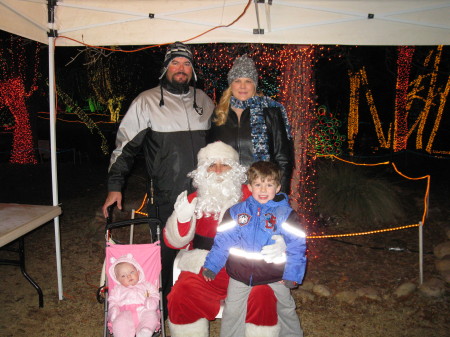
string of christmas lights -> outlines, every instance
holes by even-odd
[[[423,64],[424,69],[432,63],[434,56],[433,71],[422,75],[418,75],[416,79],[412,80],[409,86],[408,100],[407,105],[407,110],[411,111],[414,107],[421,112],[409,130],[407,137],[411,136],[413,132],[417,130],[416,144],[416,148],[421,149],[423,145],[423,132],[431,109],[437,107],[436,115],[426,148],[427,153],[450,154],[450,151],[440,151],[432,149],[433,143],[441,122],[449,91],[449,85],[450,77],[447,76],[446,84],[440,87],[437,84],[437,76],[439,73],[439,67],[441,62],[442,52],[442,46],[438,46],[436,51],[431,50],[425,58]],[[429,86],[426,82],[430,82]],[[421,132],[418,131],[421,127]]]
[[[450,151],[433,151],[432,149],[432,145],[439,128],[440,123],[444,112],[444,109],[446,102],[450,89],[450,77],[449,75],[445,88],[440,93],[439,98],[440,96],[440,104],[438,105],[438,109],[436,118],[433,125],[433,129],[432,129],[426,149],[427,153],[431,153],[450,154]]]
[[[110,121],[116,123],[119,119],[119,113],[122,108],[122,103],[125,98],[124,94],[116,94],[114,89],[122,84],[114,84],[110,81],[118,76],[113,76],[113,69],[111,69],[112,65],[103,58],[95,58],[95,63],[92,59],[94,58],[93,53],[86,53],[86,57],[92,60],[88,64],[89,84],[90,88],[94,91],[96,99],[99,103],[106,106],[110,113]],[[120,92],[124,92],[122,89]]]
[[[355,139],[359,129],[359,99],[360,78],[358,75],[353,73],[349,71],[350,87],[349,113],[348,118],[348,129],[347,131],[348,147],[350,155],[354,154]]]
[[[314,65],[316,64],[319,47],[315,46],[302,46],[288,45],[283,48],[280,55],[281,72],[279,77],[280,85],[280,102],[285,106],[291,123],[294,147],[294,155],[295,163],[291,183],[291,198],[294,204],[293,206],[296,211],[303,215],[313,227],[316,221],[314,215],[314,207],[316,199],[316,178],[315,157],[307,155],[312,152],[312,146],[308,140],[316,118],[315,113],[317,105],[316,101],[314,69]]]
[[[423,136],[424,130],[434,99],[437,81],[437,77],[438,73],[437,71],[441,58],[442,50],[442,46],[439,46],[436,55],[433,70],[430,75],[430,83],[428,87],[427,95],[424,108],[419,118],[419,123],[417,132],[416,145],[416,149],[423,149]]]
[[[11,38],[10,48],[0,49],[0,65],[1,69],[0,88],[0,105],[6,106],[9,110],[13,117],[15,123],[8,125],[4,125],[4,129],[13,131],[13,139],[12,150],[9,162],[16,164],[37,164],[36,154],[34,150],[32,132],[26,103],[26,99],[32,95],[37,89],[36,85],[38,74],[39,56],[38,58],[39,46],[36,42],[32,44],[35,48],[32,61],[27,60],[27,50],[23,38],[17,38],[14,43]],[[26,88],[27,78],[29,81],[31,77],[31,84],[28,90]],[[32,72],[29,72],[28,65],[33,64]]]
[[[389,148],[389,141],[386,141],[377,109],[375,103],[371,89],[370,90],[367,74],[365,67],[364,67],[359,70],[359,75],[361,79],[361,84],[365,91],[366,100],[370,110],[374,124],[376,133],[380,144],[380,147],[385,148]],[[387,134],[390,135],[390,129]]]
[[[394,151],[400,151],[407,148],[407,142],[413,132],[417,132],[415,148],[420,151],[424,146],[425,127],[432,125],[425,151],[431,153],[450,154],[450,151],[436,150],[432,148],[441,123],[450,88],[450,78],[447,74],[446,81],[438,81],[439,69],[441,62],[443,46],[438,46],[435,51],[431,50],[423,61],[424,69],[432,63],[432,70],[409,81],[415,48],[402,46],[398,48],[396,94],[394,113],[394,118],[387,131],[387,141],[385,136],[369,84],[365,67],[353,72],[349,71],[350,89],[350,98],[347,135],[349,152],[353,156],[355,140],[358,133],[360,93],[363,89],[373,121],[379,144],[381,148],[388,148],[393,144]],[[413,108],[420,112],[414,121],[409,117]]]
[[[311,134],[308,139],[313,148],[313,152],[312,155],[338,155],[342,154],[342,147],[345,137],[339,133],[339,129],[342,123],[331,114],[325,106],[320,106],[317,111],[317,116],[312,129]]]
[[[409,46],[398,46],[397,69],[396,97],[395,104],[394,132],[393,143],[394,151],[400,151],[407,148],[408,125],[407,120],[408,115],[407,104],[407,98],[412,59],[415,51],[415,47]]]
[[[85,111],[75,104],[72,99],[57,86],[57,93],[60,98],[63,102],[65,104],[71,108],[78,117],[88,128],[91,133],[94,133],[94,130],[96,130],[98,135],[102,138],[101,146],[100,146],[103,153],[106,155],[109,153],[107,141],[105,137],[101,131],[96,123],[87,115]]]

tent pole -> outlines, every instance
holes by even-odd
[[[421,221],[419,223],[419,285],[422,285],[423,283],[423,225]]]
[[[49,52],[49,93],[50,115],[50,138],[51,160],[52,186],[53,206],[59,205],[58,194],[57,167],[56,140],[56,134],[55,130],[56,126],[55,90],[56,87],[54,77],[55,72],[54,45],[54,37],[49,36],[48,46]],[[62,278],[61,259],[60,236],[59,216],[54,219],[55,243],[58,288],[59,300],[63,300],[63,289]]]

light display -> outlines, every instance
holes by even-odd
[[[433,67],[432,71],[422,75],[417,76],[417,78],[410,83],[410,90],[408,97],[407,109],[412,110],[414,105],[418,105],[421,112],[408,132],[408,138],[417,128],[416,149],[423,149],[423,139],[424,131],[430,112],[433,108],[437,110],[435,119],[431,122],[433,124],[429,139],[425,149],[429,153],[435,153],[450,154],[450,151],[437,151],[432,149],[433,143],[441,122],[450,87],[450,76],[448,76],[444,84],[438,85],[438,81],[439,67],[441,63],[442,51],[443,46],[438,46],[436,50],[431,50],[423,62],[423,67],[428,67],[434,58]]]
[[[398,46],[397,69],[396,98],[395,103],[394,133],[393,142],[394,151],[406,150],[407,144],[407,134],[408,128],[407,119],[408,115],[407,106],[407,97],[409,80],[411,68],[411,63],[415,48],[410,46]]]
[[[94,49],[90,49],[85,54],[88,61],[87,63],[87,67],[89,78],[89,86],[94,91],[96,99],[99,103],[107,107],[110,113],[110,121],[116,123],[119,121],[119,113],[122,107],[122,102],[126,97],[122,94],[119,95],[114,92],[120,84],[113,83],[113,81],[119,77],[114,74],[113,64],[105,57],[99,57]],[[120,92],[126,92],[125,88],[121,88]]]
[[[330,113],[325,106],[320,106],[317,110],[316,118],[310,136],[308,137],[309,141],[313,148],[313,152],[312,155],[340,155],[342,152],[342,145],[345,137],[339,133],[339,127],[341,126],[341,122]]]
[[[9,162],[16,164],[36,164],[37,160],[34,150],[32,132],[26,104],[26,99],[31,96],[33,92],[37,90],[36,81],[37,81],[39,60],[38,56],[39,46],[36,42],[34,55],[31,61],[26,59],[27,52],[23,39],[18,38],[15,44],[12,39],[10,48],[0,49],[0,65],[1,69],[0,88],[0,104],[8,108],[14,119],[14,123],[10,125],[4,125],[5,129],[13,131],[13,139],[12,150]],[[32,82],[28,91],[26,88],[27,79],[30,80],[30,77]],[[29,72],[29,64],[33,64],[32,72]],[[7,54],[9,50],[10,54]]]
[[[105,137],[101,131],[96,123],[87,115],[85,111],[75,104],[72,99],[57,86],[57,91],[58,97],[62,100],[64,104],[68,106],[88,128],[91,133],[94,133],[94,129],[102,139],[101,147],[102,151],[105,155],[109,154],[107,141]]]
[[[412,59],[415,49],[414,47],[398,47],[396,94],[394,117],[388,130],[383,130],[375,102],[369,83],[365,67],[349,73],[350,83],[350,102],[348,118],[348,147],[351,155],[353,154],[355,137],[358,133],[360,96],[362,90],[365,95],[373,121],[378,141],[380,147],[387,149],[392,146],[394,151],[400,151],[406,149],[408,140],[416,131],[415,147],[418,151],[424,149],[425,127],[431,129],[425,148],[426,152],[433,153],[450,154],[449,150],[434,150],[433,145],[442,119],[450,88],[450,77],[444,72],[440,72],[439,68],[441,64],[443,46],[438,46],[435,50],[431,50],[423,63],[423,69],[432,66],[432,70],[409,81],[411,70]],[[416,117],[411,116],[412,110],[419,111]],[[445,80],[439,77],[445,76]]]
[[[388,142],[385,138],[373,96],[372,92],[369,86],[366,69],[363,66],[359,71],[353,72],[349,72],[350,78],[351,78],[350,83],[351,86],[350,91],[353,95],[350,97],[358,98],[358,100],[354,99],[349,101],[351,105],[349,109],[352,113],[349,114],[348,121],[348,126],[352,125],[352,131],[351,135],[349,126],[348,140],[354,142],[355,137],[358,129],[354,126],[358,123],[357,116],[359,101],[359,94],[356,95],[355,92],[361,90],[363,87],[366,99],[374,124],[380,147],[385,148],[389,148],[389,140],[390,130],[388,130]],[[352,77],[356,77],[356,79],[352,79]],[[352,150],[354,144],[352,142]]]
[[[350,155],[353,155],[354,148],[356,135],[358,134],[359,126],[359,107],[360,77],[356,74],[349,72],[350,84],[350,97],[349,104],[348,127],[347,133],[348,137],[348,147]]]
[[[291,197],[294,209],[307,218],[310,224],[314,226],[313,208],[316,198],[316,180],[315,157],[308,156],[312,149],[312,145],[309,143],[308,139],[315,120],[316,100],[314,68],[317,58],[319,47],[315,46],[301,46],[289,45],[284,47],[279,58],[281,66],[281,71],[279,76],[280,82],[280,102],[283,103],[287,111],[291,122],[294,146],[295,163],[291,183]]]

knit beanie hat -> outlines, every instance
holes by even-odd
[[[254,83],[256,88],[258,84],[258,74],[253,60],[245,54],[240,57],[236,58],[232,67],[228,74],[228,83],[230,86],[232,82],[238,78],[250,78]]]
[[[197,76],[195,72],[193,60],[193,55],[189,47],[185,44],[181,42],[177,41],[169,46],[168,50],[167,50],[163,64],[163,68],[161,72],[161,76],[159,77],[160,83],[162,78],[164,77],[167,71],[169,65],[172,60],[177,57],[182,57],[186,58],[191,62],[192,68],[192,73],[194,81],[194,96],[193,107],[199,115],[203,115],[203,109],[197,105],[196,100],[196,86]],[[160,100],[159,107],[164,106],[164,98],[162,85],[160,84],[161,99]]]
[[[193,55],[189,47],[185,44],[178,41],[170,45],[165,55],[165,58],[163,63],[163,67],[161,75],[159,78],[161,80],[166,73],[168,68],[169,63],[175,58],[178,57],[182,57],[186,58],[191,62],[193,71],[193,75],[194,81],[197,81],[197,77],[193,67],[194,62],[193,61]]]
[[[113,257],[112,256],[110,260],[111,264],[109,270],[109,274],[112,279],[117,283],[115,284],[120,284],[116,277],[115,268],[119,263],[126,262],[132,264],[139,272],[139,280],[138,284],[145,280],[145,275],[143,269],[140,264],[136,261],[131,253],[122,256],[117,259]]]
[[[239,155],[234,148],[220,141],[216,141],[216,142],[209,144],[201,149],[200,150],[197,155],[198,161],[198,165],[200,166],[206,163],[212,163],[218,160],[225,162],[234,162],[239,163]]]

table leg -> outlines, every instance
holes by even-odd
[[[19,251],[20,267],[21,271],[24,276],[38,292],[39,300],[39,307],[43,308],[43,294],[41,289],[37,283],[32,279],[26,271],[25,266],[24,242],[24,240],[23,235],[19,240]]]

